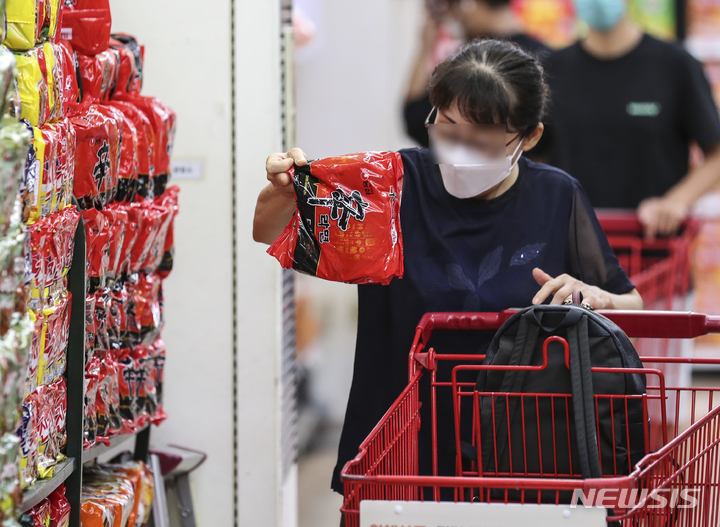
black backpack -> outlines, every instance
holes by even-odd
[[[574,477],[593,478],[612,475],[627,475],[646,453],[645,442],[648,430],[643,414],[642,397],[594,398],[595,394],[612,395],[641,395],[647,392],[645,374],[592,372],[590,367],[643,368],[633,344],[618,326],[601,315],[576,305],[551,306],[543,305],[520,310],[503,324],[491,342],[483,365],[523,365],[538,366],[543,364],[543,344],[549,336],[563,337],[569,344],[569,370],[561,341],[549,343],[547,368],[538,371],[482,370],[475,386],[478,392],[500,392],[479,396],[479,422],[481,433],[482,460],[473,455],[485,474],[502,476],[526,474],[530,477]],[[506,397],[501,392],[573,395],[563,398],[524,396]],[[556,501],[555,492],[543,493],[542,501]],[[571,499],[562,493],[561,502]],[[536,499],[525,493],[524,499]]]

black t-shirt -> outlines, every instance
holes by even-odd
[[[606,208],[635,208],[645,198],[662,195],[687,174],[689,159],[689,144],[695,140],[704,150],[720,142],[720,122],[709,84],[699,62],[678,45],[661,41],[645,34],[639,45],[625,56],[610,60],[598,59],[591,55],[578,43],[551,54],[547,61],[552,95],[551,122],[554,137],[549,162],[569,172],[581,182],[594,206]]]
[[[408,383],[408,357],[417,324],[425,312],[501,311],[508,308],[529,306],[540,287],[533,278],[532,271],[537,266],[553,276],[566,273],[616,294],[629,293],[634,287],[619,264],[598,222],[593,209],[578,182],[560,170],[520,158],[518,180],[506,193],[492,200],[457,199],[445,191],[439,171],[428,150],[411,149],[401,151],[405,173],[401,210],[401,223],[404,247],[405,275],[387,285],[358,285],[359,303],[358,328],[353,378],[332,486],[338,492],[342,492],[340,472],[344,465],[358,454],[359,446]],[[485,332],[438,332],[434,333],[430,343],[440,353],[484,353],[493,333]],[[430,408],[428,387],[423,384],[420,441],[421,473],[430,474]],[[454,440],[452,405],[438,408],[439,444],[446,445]],[[454,456],[444,447],[439,450],[441,474],[454,475]],[[443,360],[440,374],[447,379],[450,363]]]
[[[428,132],[425,126],[425,122],[432,108],[428,94],[422,98],[411,101],[407,101],[404,106],[404,116],[405,128],[408,135],[421,146],[425,148],[429,147],[429,141]],[[543,43],[529,36],[522,34],[517,34],[504,38],[514,43],[536,56],[544,60],[544,59],[550,51]],[[540,144],[533,150],[533,154],[537,154],[542,148]]]

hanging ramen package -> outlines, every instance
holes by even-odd
[[[404,172],[400,153],[368,152],[314,161],[307,165],[291,169],[297,204],[296,214],[280,236],[269,248],[268,253],[277,258],[284,268],[290,268],[328,280],[358,284],[371,283],[389,284],[393,277],[403,277],[403,248],[399,216]]]

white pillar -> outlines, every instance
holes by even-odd
[[[144,94],[159,96],[178,112],[178,129],[174,159],[203,161],[203,179],[196,181],[174,181],[181,185],[180,212],[176,226],[176,267],[165,285],[167,362],[166,371],[166,408],[170,417],[153,435],[153,443],[176,443],[208,452],[208,462],[191,476],[197,523],[200,527],[242,525],[292,526],[296,515],[294,472],[282,477],[280,428],[281,274],[278,264],[251,238],[252,218],[256,197],[265,183],[264,166],[266,155],[281,148],[280,81],[280,0],[182,0],[112,0],[113,30],[135,34],[146,47]],[[234,2],[235,52],[233,63],[231,23]],[[233,314],[233,279],[237,285],[235,318]],[[233,123],[235,127],[235,164],[233,168]],[[235,180],[235,216],[233,212],[233,173]],[[236,83],[232,85],[231,66],[234,62]],[[233,94],[236,102],[235,123],[232,117]],[[238,261],[233,266],[233,240]],[[237,437],[232,436],[237,422]]]

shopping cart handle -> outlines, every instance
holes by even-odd
[[[720,316],[714,316],[690,312],[656,311],[600,311],[599,313],[616,323],[630,338],[693,338],[712,333],[720,333]],[[506,310],[501,312],[493,313],[428,313],[423,316],[418,326],[424,343],[428,342],[434,330],[496,330],[516,312],[516,310]]]

